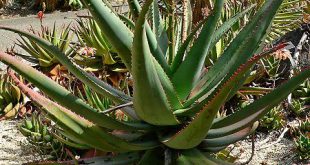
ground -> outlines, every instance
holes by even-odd
[[[18,131],[17,126],[18,120],[13,120],[9,121],[0,121],[0,165],[19,165],[26,162],[40,159],[40,155],[32,151],[30,145],[27,141],[25,137]]]
[[[300,162],[297,155],[295,150],[295,146],[293,141],[284,137],[280,137],[282,132],[275,131],[267,134],[263,133],[257,133],[255,141],[255,148],[254,155],[249,165],[260,165],[258,164],[265,165],[303,165],[310,164],[310,162]],[[238,157],[237,163],[241,164],[245,162],[250,158],[252,151],[252,147],[251,138],[238,142],[234,144],[235,148],[231,152],[234,156]]]

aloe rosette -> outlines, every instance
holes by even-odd
[[[40,45],[33,41],[21,36],[17,43],[16,44],[22,49],[26,51],[29,55],[26,55],[15,53],[14,54],[32,63],[39,65],[42,69],[46,68],[50,68],[54,66],[59,63],[55,57],[54,59],[53,54],[52,54],[44,50]],[[56,21],[52,29],[50,29],[47,27],[42,26],[41,31],[37,32],[32,28],[30,30],[32,33],[37,35],[43,39],[44,39],[60,49],[66,56],[68,56],[72,55],[73,51],[73,50],[70,46],[73,36],[70,32],[70,25],[64,26],[61,29],[61,31],[58,31],[56,27]]]
[[[96,49],[96,55],[98,56],[102,56],[102,58],[101,63],[111,65],[109,64],[114,64],[116,63],[112,56],[112,51],[109,44],[106,40],[104,35],[102,34],[101,30],[97,24],[93,19],[89,18],[85,20],[81,18],[77,20],[78,25],[76,29],[75,28],[75,33],[76,33],[80,42],[89,47],[92,47]],[[87,61],[87,59],[83,59],[83,61]]]
[[[166,31],[157,32],[154,28],[164,25],[157,2],[152,0],[147,0],[141,9],[138,2],[134,0],[129,1],[131,12],[136,16],[134,30],[115,13],[108,3],[100,0],[83,0],[84,4],[90,11],[101,30],[113,48],[126,66],[133,78],[133,97],[118,90],[81,69],[56,47],[42,39],[29,33],[8,27],[0,26],[0,28],[15,32],[42,46],[47,52],[51,53],[73,74],[92,90],[110,99],[115,104],[126,105],[121,110],[131,119],[127,121],[121,121],[114,118],[112,116],[90,106],[64,88],[31,67],[4,53],[0,53],[0,59],[51,98],[47,98],[27,87],[12,75],[18,87],[35,102],[43,107],[49,115],[58,125],[62,134],[78,145],[116,153],[113,157],[98,158],[94,160],[101,163],[129,164],[133,163],[146,164],[154,163],[159,164],[174,162],[178,164],[224,164],[219,160],[212,158],[212,153],[217,152],[231,144],[251,134],[257,127],[257,120],[263,116],[272,108],[277,105],[292,91],[301,83],[310,76],[310,70],[306,70],[257,100],[232,114],[222,118],[216,118],[217,112],[238,90],[246,79],[250,70],[255,63],[277,50],[283,48],[286,44],[281,44],[273,48],[262,51],[262,45],[268,28],[278,8],[281,4],[282,0],[270,0],[266,2],[251,20],[238,34],[225,50],[219,59],[207,72],[203,72],[204,62],[210,50],[218,40],[232,25],[231,21],[240,18],[242,14],[237,15],[216,29],[225,0],[217,0],[211,13],[208,18],[193,29],[184,42],[178,43],[178,49],[174,52],[170,50],[171,46],[167,37],[158,37]],[[159,39],[167,40],[159,43]],[[192,26],[190,20],[187,25]],[[195,37],[198,30],[201,32]]]
[[[16,117],[19,111],[19,110],[24,103],[24,96],[21,91],[18,87],[14,85],[9,77],[3,73],[0,76],[0,120],[8,119],[12,119]]]
[[[58,159],[64,159],[68,156],[65,152],[65,145],[56,139],[60,136],[53,130],[49,129],[51,123],[47,120],[46,120],[42,114],[37,114],[39,113],[34,112],[31,116],[24,119],[23,120],[18,126],[19,131],[25,136],[32,146],[36,148],[35,150],[39,152],[43,155],[50,155],[52,159],[53,158]]]

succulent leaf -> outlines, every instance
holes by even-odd
[[[155,60],[153,57],[149,48],[145,27],[145,17],[148,12],[150,6],[153,1],[151,0],[147,0],[140,14],[136,24],[135,36],[133,46],[133,67],[134,89],[134,106],[135,110],[139,117],[149,123],[156,125],[175,125],[179,123],[173,114],[170,106],[167,100],[163,86],[162,86],[160,78],[156,69]]]
[[[204,148],[208,149],[210,147],[220,147],[227,146],[245,138],[250,134],[253,133],[258,126],[259,122],[255,122],[252,126],[247,127],[237,132],[230,134],[226,136],[215,138],[208,139],[204,139],[200,145],[199,144],[199,148]]]
[[[131,70],[131,50],[133,38],[133,34],[122,21],[108,4],[110,3],[104,3],[103,1],[93,0],[83,0],[84,4],[90,11],[96,21],[100,27],[100,28],[110,42],[111,44],[116,50],[124,63],[129,70]]]
[[[204,84],[196,95],[189,99],[185,105],[189,104],[189,105],[196,101],[199,98],[206,94],[217,84],[224,79],[224,83],[232,76],[239,66],[243,64],[254,55],[259,47],[272,19],[273,19],[274,15],[281,4],[282,0],[275,1],[267,1],[261,9],[257,13],[253,18],[241,31],[227,48],[218,60],[203,77],[197,84]],[[232,92],[233,94],[236,90]]]
[[[222,24],[214,33],[214,35],[212,41],[210,45],[210,48],[214,47],[216,44],[227,31],[232,28],[233,25],[245,15],[248,13],[253,9],[255,5],[253,4],[246,9],[241,12],[240,12],[236,14],[231,18]]]
[[[97,110],[92,108],[77,97],[73,95],[63,87],[58,84],[33,68],[21,62],[15,58],[5,53],[0,52],[0,60],[7,64],[11,67],[21,75],[38,87],[42,91],[47,94],[53,99],[63,106],[99,125],[106,128],[115,129],[134,130],[138,128],[131,126],[122,123],[112,118],[102,114],[98,115]]]
[[[186,149],[191,148],[199,144],[200,141],[209,134],[209,130],[211,126],[217,112],[229,96],[234,88],[235,84],[240,81],[245,73],[261,58],[267,55],[272,51],[284,47],[284,45],[280,45],[260,55],[253,56],[246,64],[241,65],[230,79],[224,82],[223,86],[215,87],[216,89],[212,91],[212,94],[210,94],[210,98],[206,97],[208,98],[202,100],[191,108],[188,109],[189,112],[195,113],[194,119],[182,129],[173,134],[163,138],[162,142],[166,145],[173,148],[176,147],[179,149]]]
[[[161,17],[161,12],[160,14],[159,6],[157,1],[153,1],[152,8],[152,19],[151,17],[152,22],[153,28],[152,28],[156,37],[156,39],[158,42],[160,48],[164,55],[165,54],[166,54],[168,47],[168,38],[167,34],[165,30],[164,23]]]
[[[189,94],[192,89],[194,84],[196,84],[200,76],[202,68],[204,67],[204,62],[209,50],[212,37],[215,30],[217,22],[221,14],[220,10],[221,11],[224,4],[224,0],[217,0],[211,15],[207,19],[207,20],[202,29],[197,39],[194,43],[188,54],[185,58],[176,71],[173,76],[172,81],[181,100],[184,100]]]
[[[117,103],[123,103],[130,102],[131,98],[120,91],[112,87],[108,84],[103,81],[100,80],[96,77],[91,75],[70,61],[70,59],[62,53],[59,49],[52,45],[48,42],[38,37],[26,32],[12,28],[1,26],[0,25],[0,29],[5,29],[19,34],[25,36],[34,41],[35,41],[51,53],[58,59],[59,59],[62,64],[67,67],[69,71],[73,73],[76,76],[82,81],[93,89],[97,92],[109,98]],[[130,116],[135,119],[137,119],[137,118],[136,114],[132,111],[127,111],[126,113]]]
[[[186,54],[186,50],[187,50],[191,42],[194,38],[194,37],[197,33],[198,30],[204,25],[207,20],[208,19],[205,19],[195,26],[195,27],[187,37],[186,39],[180,46],[173,61],[171,65],[171,72],[174,73],[175,73],[178,68],[182,62]]]
[[[162,153],[162,149],[160,148],[154,148],[156,149],[149,150],[145,152],[138,164],[139,165],[153,165],[164,164],[164,158]]]
[[[180,155],[177,160],[177,164],[180,165],[197,164],[218,165],[217,164],[217,163],[209,159],[198,150],[197,149],[194,149],[190,150],[186,150],[180,153]]]
[[[293,78],[273,91],[262,97],[256,101],[242,109],[224,118],[217,121],[213,124],[212,129],[208,133],[208,137],[215,137],[227,135],[237,131],[251,124],[256,121],[266,113],[273,107],[277,105],[291,92],[299,86],[297,85],[301,83],[305,80],[310,76],[310,70],[306,70]]]
[[[12,73],[11,76],[20,88],[34,101],[45,109],[49,115],[51,115],[55,118],[63,125],[62,127],[68,132],[70,132],[75,135],[79,140],[92,147],[107,151],[113,151],[124,152],[132,150],[143,150],[153,148],[157,146],[157,142],[148,142],[146,139],[146,142],[132,143],[115,136],[112,134],[88,121],[80,116],[65,108],[60,106],[44,97],[35,92],[25,85],[20,82]],[[98,139],[93,141],[93,138]]]

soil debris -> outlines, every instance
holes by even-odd
[[[2,120],[4,121],[0,121],[0,165],[20,165],[27,162],[36,160],[40,159],[40,156],[31,149],[31,144],[28,143],[26,139],[19,131],[17,127],[17,126],[20,121],[16,120]]]

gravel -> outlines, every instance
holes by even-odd
[[[27,141],[25,137],[18,131],[17,125],[19,121],[17,120],[13,120],[9,121],[3,120],[5,121],[0,121],[0,165],[19,165],[27,162],[36,160],[40,159],[40,156],[32,150],[30,145]]]
[[[258,134],[255,140],[255,148],[254,155],[249,165],[305,165],[309,165],[310,163],[306,161],[302,162],[298,159],[296,152],[295,145],[293,141],[284,137],[278,140],[279,134],[280,133],[275,131],[267,134],[262,133],[258,133]],[[250,159],[252,151],[252,147],[251,138],[236,143],[234,148],[231,153],[233,156],[238,158],[235,164],[241,164],[245,162]],[[232,148],[233,144],[231,147]]]

